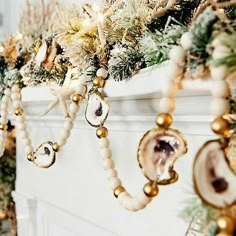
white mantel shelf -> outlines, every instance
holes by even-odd
[[[137,213],[132,213],[122,209],[109,188],[103,168],[97,140],[95,133],[95,129],[89,126],[84,117],[86,101],[82,105],[70,138],[62,151],[58,153],[55,165],[47,170],[38,169],[26,160],[23,144],[17,135],[17,171],[16,190],[13,195],[16,202],[18,218],[18,236],[25,236],[135,236],[184,236],[188,227],[178,215],[185,199],[189,197],[185,190],[191,189],[192,175],[191,167],[196,152],[205,141],[214,137],[209,125],[212,118],[209,113],[211,81],[206,80],[183,81],[181,85],[184,89],[176,97],[177,105],[175,110],[173,127],[179,129],[185,136],[188,142],[189,150],[188,154],[178,160],[176,164],[176,169],[180,177],[178,182],[170,186],[161,187],[159,196],[145,209]],[[155,127],[155,119],[159,109],[159,101],[161,97],[161,86],[167,78],[165,74],[165,65],[158,68],[150,68],[143,70],[128,81],[121,82],[107,81],[105,90],[110,102],[110,113],[106,122],[106,126],[109,130],[115,164],[124,185],[132,194],[136,194],[147,181],[138,166],[137,161],[137,145],[145,132]],[[60,105],[43,118],[39,116],[54,97],[50,93],[50,87],[24,88],[22,98],[33,146],[37,148],[39,144],[47,140],[55,141],[63,126],[63,114]]]

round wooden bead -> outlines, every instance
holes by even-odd
[[[172,61],[170,61],[168,65],[167,74],[168,78],[172,80],[181,75],[182,73],[183,75],[183,67],[182,67],[178,64]]]
[[[211,103],[211,105],[210,109],[212,114],[217,117],[222,116],[225,114],[228,114],[230,110],[230,105],[228,101],[226,99],[222,98],[214,98]]]
[[[103,166],[104,170],[113,169],[114,167],[114,161],[111,159],[104,159],[103,162]]]
[[[102,148],[108,148],[110,145],[110,141],[106,138],[101,138],[99,141],[101,149]]]
[[[162,92],[163,96],[168,97],[175,97],[176,93],[177,95],[178,89],[178,85],[174,82],[176,81],[170,80],[166,80],[168,81],[165,81],[162,87]]]
[[[97,70],[96,75],[99,77],[101,77],[105,79],[106,77],[107,79],[108,74],[107,70],[103,68],[101,68]]]
[[[14,108],[17,109],[15,108],[21,107],[21,102],[19,101],[13,101],[13,103],[12,103]]]
[[[167,97],[165,97],[161,99],[160,102],[160,112],[165,113],[172,113],[174,110],[176,106],[176,104],[175,99]]]
[[[122,184],[119,178],[115,177],[114,177],[110,179],[109,178],[109,182],[110,186],[113,190],[119,186],[122,185]]]
[[[185,32],[181,37],[180,42],[182,46],[185,50],[189,50],[192,46],[192,33],[190,32]]]
[[[23,130],[19,133],[19,134],[21,138],[22,139],[29,138],[29,135],[27,131]]]
[[[84,95],[86,92],[86,86],[81,84],[79,84],[75,89],[76,93],[80,94],[80,95],[84,96]]]
[[[29,153],[33,152],[33,147],[31,145],[27,145],[26,147],[25,145],[25,153]]]
[[[4,93],[6,97],[7,95],[9,97],[11,95],[11,91],[9,88],[5,89]]]
[[[12,93],[11,96],[12,100],[19,101],[21,99],[21,95],[18,93]]]
[[[227,56],[231,53],[231,49],[227,47],[222,45],[223,46],[219,46],[215,48],[212,54],[212,57],[214,60],[222,58]]]
[[[183,64],[181,63],[185,62],[186,53],[183,47],[179,46],[174,46],[170,51],[169,57],[170,55],[170,60],[178,64]]]
[[[14,92],[19,92],[20,90],[19,86],[17,85],[13,85],[11,89],[13,93]]]
[[[71,133],[69,130],[63,130],[61,134],[61,139],[68,139]]]
[[[72,122],[68,120],[67,119],[64,123],[64,129],[68,131],[71,131],[74,125],[73,122]]]
[[[26,139],[22,139],[22,143],[26,146],[31,145],[31,140],[28,138],[24,138]]]
[[[224,80],[226,78],[228,71],[228,70],[227,66],[223,65],[221,66],[211,66],[210,68],[211,78],[214,80]]]
[[[229,97],[230,93],[230,89],[228,83],[224,80],[216,80],[218,81],[214,81],[212,88],[212,90],[211,91],[213,96],[219,98],[225,98]]]
[[[109,169],[105,172],[107,173],[107,177],[108,181],[110,178],[117,177],[118,175],[117,171],[114,169]]]
[[[67,143],[67,139],[65,138],[60,138],[57,142],[59,146],[60,144],[61,148],[63,146]]]
[[[152,199],[152,198],[145,196],[147,195],[143,192],[145,191],[140,191],[140,192],[137,197],[137,198],[140,203],[140,204],[145,205],[147,205]]]
[[[110,148],[104,148],[101,150],[102,154],[102,155],[104,159],[108,159],[112,157],[112,152]]]
[[[79,108],[79,106],[75,103],[71,103],[69,108],[70,112],[75,114],[76,113],[78,112]]]
[[[231,218],[233,217],[227,215],[223,215],[223,216],[218,217],[217,221],[217,225],[219,229],[220,233],[233,234],[235,230],[235,222],[234,218]]]
[[[121,193],[126,191],[124,187],[120,185],[121,186],[116,187],[113,192],[114,195],[117,199]]]

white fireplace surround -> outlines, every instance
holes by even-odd
[[[209,124],[212,118],[209,114],[209,104],[210,100],[209,91],[212,82],[197,80],[181,84],[189,91],[181,91],[177,97],[177,108],[174,114],[174,127],[182,131],[188,142],[189,152],[177,161],[175,168],[179,174],[179,181],[175,184],[168,186],[160,187],[160,193],[147,208],[142,211],[135,213],[124,210],[119,204],[108,185],[102,165],[102,161],[94,128],[90,127],[84,118],[85,101],[76,122],[71,137],[62,152],[58,153],[55,165],[49,169],[39,169],[28,162],[24,154],[24,150],[21,140],[17,137],[17,172],[16,189],[13,195],[17,207],[18,227],[18,236],[89,236],[93,235],[104,236],[108,235],[137,236],[185,236],[188,225],[179,216],[180,211],[185,205],[186,200],[192,195],[188,193],[192,191],[192,162],[197,151],[204,142],[214,136],[210,129]],[[129,81],[118,83],[111,81],[107,83],[105,91],[110,99],[111,111],[106,124],[110,131],[111,145],[116,166],[124,185],[132,194],[136,194],[147,181],[138,166],[136,154],[139,141],[144,133],[155,126],[155,118],[158,111],[158,103],[161,96],[160,89],[161,85],[166,78],[164,72],[164,67],[146,69]],[[54,141],[59,133],[63,123],[63,115],[60,106],[44,117],[38,117],[53,98],[49,92],[49,88],[28,88],[23,90],[23,103],[27,116],[27,121],[35,149],[43,141]]]

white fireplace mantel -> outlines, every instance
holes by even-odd
[[[83,105],[71,136],[63,151],[58,154],[55,165],[49,169],[38,169],[26,160],[21,140],[17,137],[17,173],[16,190],[13,195],[17,206],[19,236],[69,236],[104,235],[141,236],[145,235],[154,236],[184,236],[188,226],[177,216],[184,205],[184,201],[189,197],[188,193],[192,188],[192,173],[191,169],[194,156],[202,144],[213,136],[209,126],[211,118],[209,111],[210,93],[211,82],[197,80],[182,83],[182,87],[191,90],[187,91],[181,91],[177,97],[177,108],[174,114],[174,127],[180,129],[186,137],[189,147],[189,152],[176,162],[176,170],[179,174],[179,180],[176,184],[160,188],[159,196],[144,210],[136,213],[128,212],[120,207],[118,201],[114,197],[108,185],[102,165],[102,161],[94,128],[90,127],[84,118],[85,101]],[[160,91],[161,85],[165,80],[164,67],[156,69],[146,69],[127,82],[118,83],[108,80],[105,91],[110,100],[111,111],[106,124],[110,131],[110,136],[114,159],[117,169],[125,187],[133,194],[137,193],[147,181],[139,169],[136,158],[137,147],[140,139],[145,132],[155,126],[155,118],[158,111],[158,105],[161,95]],[[54,141],[59,134],[63,123],[63,116],[60,106],[44,117],[39,116],[53,98],[50,94],[48,88],[30,88],[23,91],[23,102],[27,117],[27,122],[34,147],[47,140]]]

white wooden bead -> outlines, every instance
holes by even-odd
[[[15,101],[20,101],[21,99],[21,95],[18,93],[12,93],[11,96],[12,100]]]
[[[170,50],[169,57],[170,55],[170,60],[178,64],[183,64],[181,63],[185,62],[186,53],[183,47],[179,46],[175,46]]]
[[[101,77],[105,79],[106,77],[107,79],[108,74],[107,70],[103,68],[101,68],[97,70],[96,75],[99,77]]]
[[[67,143],[67,139],[60,138],[57,142],[61,147],[63,146]]]
[[[130,195],[125,191],[121,193],[120,193],[118,197],[118,199],[121,205],[123,205],[124,201],[125,200],[128,198],[126,197]]]
[[[0,123],[3,124],[7,124],[8,123],[8,119],[4,117],[0,117]]]
[[[69,108],[71,113],[75,113],[74,114],[78,112],[79,108],[79,106],[75,103],[71,103]]]
[[[77,93],[83,96],[84,95],[86,91],[86,87],[84,85],[80,84],[75,88],[76,93]]]
[[[185,32],[181,37],[180,42],[182,46],[185,50],[189,50],[192,46],[192,33],[190,32]]]
[[[25,145],[25,153],[28,153],[26,154],[33,152],[34,151],[32,146],[31,145],[27,145],[26,147]]]
[[[74,125],[73,122],[72,122],[68,120],[67,119],[64,123],[64,129],[68,131],[71,131]]]
[[[9,103],[8,102],[8,97],[7,96],[3,96],[1,102]]]
[[[61,137],[59,138],[64,139],[68,139],[71,133],[71,132],[67,130],[63,130],[61,134]]]
[[[172,113],[174,110],[176,106],[176,104],[175,99],[166,97],[165,97],[161,99],[160,102],[160,112],[167,113]]]
[[[215,48],[212,54],[212,58],[215,60],[216,59],[218,59],[228,56],[231,52],[230,48],[227,47],[222,45],[223,46],[219,46]]]
[[[30,138],[24,138],[26,139],[22,139],[22,143],[26,146],[30,146],[31,145],[31,141]]]
[[[25,121],[25,117],[23,116],[17,116],[16,119],[18,123],[18,124],[26,122]]]
[[[19,132],[19,134],[22,140],[23,139],[29,138],[29,136],[28,132],[24,130],[25,131],[21,130],[23,131]]]
[[[8,104],[6,103],[1,103],[1,110],[8,110]]]
[[[26,124],[24,123],[19,123],[18,126],[17,126],[19,130],[26,130]]]
[[[111,178],[110,177],[109,182],[110,186],[113,190],[119,186],[122,185],[121,180],[119,178],[115,177]]]
[[[167,74],[168,78],[172,80],[179,76],[183,73],[183,67],[182,67],[178,64],[174,63],[176,62],[170,61],[167,68]]]
[[[114,167],[114,161],[111,159],[104,159],[103,162],[103,166],[104,170],[113,169]]]
[[[6,136],[7,135],[5,131],[4,132],[0,132],[0,137],[2,137],[4,139]]]
[[[140,192],[137,197],[137,198],[140,203],[140,204],[145,205],[146,205],[151,202],[152,198],[147,197],[144,193],[143,190],[141,191]]]
[[[101,151],[102,155],[104,159],[108,159],[112,157],[112,152],[110,148],[103,148]]]
[[[226,81],[222,80],[216,80],[218,81],[214,81],[211,91],[213,96],[219,98],[225,98],[229,97],[230,93],[230,89],[228,83]]]
[[[101,138],[100,140],[99,138],[100,147],[103,148],[109,148],[110,144],[110,143],[109,139],[105,138]]]
[[[2,118],[3,117],[7,117],[8,116],[8,112],[6,110],[2,110],[1,113]]]
[[[79,77],[79,82],[82,84],[86,84],[86,83],[88,79],[86,75],[84,74]]]
[[[15,109],[22,106],[20,101],[13,101],[13,103],[12,104],[14,109]]]
[[[19,92],[20,90],[19,86],[17,85],[13,85],[11,89],[13,93],[14,92]]]
[[[214,98],[211,103],[211,108],[210,106],[211,112],[212,114],[217,117],[229,113],[230,109],[230,105],[228,101],[226,99],[222,98]]]
[[[117,177],[118,175],[117,171],[114,169],[109,169],[106,171],[107,175],[107,179],[114,178],[112,177]]]
[[[211,66],[210,68],[211,78],[214,80],[224,80],[226,78],[228,71],[228,70],[227,66],[223,65],[221,66]]]
[[[174,97],[178,91],[178,86],[175,81],[171,80],[166,80],[168,81],[165,81],[162,87],[162,93],[164,97]]]
[[[11,91],[8,87],[7,89],[5,89],[4,93],[6,96],[10,96],[11,95]]]

